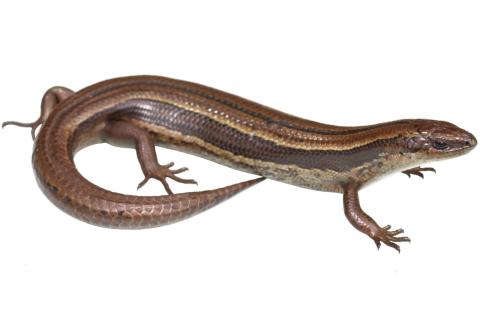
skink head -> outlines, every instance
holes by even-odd
[[[470,133],[448,122],[429,120],[415,120],[413,129],[410,136],[405,141],[405,146],[410,151],[422,153],[426,158],[433,159],[437,159],[453,157],[461,155],[471,150],[476,146],[477,142],[476,138]]]

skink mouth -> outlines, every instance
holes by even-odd
[[[455,142],[451,144],[453,145],[452,151],[455,151],[455,149],[462,154],[467,153],[474,149],[477,144],[477,140],[474,135],[467,131],[464,131],[463,134],[458,137]]]
[[[474,135],[473,134],[469,134],[469,136],[466,140],[465,143],[466,147],[472,149],[477,145],[477,141]]]
[[[474,149],[477,144],[477,140],[474,135],[469,132],[465,131],[465,132],[462,137],[458,139],[458,149],[463,151],[464,153],[469,152]]]

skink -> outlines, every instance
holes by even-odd
[[[46,92],[42,101],[40,118],[33,123],[5,122],[2,126],[11,125],[30,127],[35,141],[33,165],[37,180],[42,190],[53,203],[76,218],[95,225],[116,228],[141,228],[158,226],[181,220],[202,211],[267,178],[311,189],[343,193],[345,215],[355,228],[372,238],[379,248],[381,243],[399,250],[397,242],[410,241],[409,237],[401,236],[403,229],[391,230],[390,226],[381,227],[363,211],[359,203],[358,192],[361,187],[380,176],[400,170],[407,174],[423,176],[422,172],[434,169],[418,167],[419,163],[462,155],[473,148],[477,142],[472,134],[448,122],[421,119],[401,120],[365,126],[348,127],[323,124],[295,117],[228,93],[194,83],[154,76],[133,76],[103,81],[76,92],[63,87],[53,87]],[[100,141],[135,147],[145,179],[138,186],[144,185],[151,177],[162,183],[168,194],[163,196],[137,196],[115,193],[101,188],[88,181],[77,171],[73,159],[76,152],[85,147]],[[193,180],[178,177],[188,168],[173,169],[173,163],[159,165],[155,151],[156,144],[198,155],[227,166],[261,176],[260,178],[209,191],[173,194],[166,178],[182,183],[197,183]],[[42,125],[36,138],[35,133],[38,125]]]

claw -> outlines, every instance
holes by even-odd
[[[424,174],[421,172],[413,172],[411,173],[420,177],[420,178],[424,179]]]

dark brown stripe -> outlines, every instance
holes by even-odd
[[[239,104],[233,102],[208,93],[208,91],[215,92],[219,95],[228,96],[231,94],[216,89],[197,84],[184,81],[160,77],[148,76],[138,76],[136,77],[128,77],[104,81],[86,88],[80,91],[82,98],[77,100],[74,104],[68,107],[73,108],[84,102],[89,98],[104,94],[110,91],[122,89],[123,88],[130,89],[136,86],[154,86],[183,91],[189,94],[195,95],[202,98],[208,99],[241,112],[250,116],[258,118],[270,124],[274,124],[291,129],[314,134],[327,135],[348,135],[363,132],[384,126],[384,124],[379,124],[361,127],[346,128],[339,130],[311,128],[303,126],[299,126],[289,123],[289,119],[272,119],[272,117],[243,107]],[[245,100],[245,103],[252,104],[260,110],[265,109],[262,105],[249,101]],[[232,95],[232,99],[242,99],[244,98]],[[400,124],[406,121],[400,120],[395,123]],[[87,91],[91,91],[87,94],[83,94]],[[282,114],[283,118],[286,115]]]
[[[336,171],[345,171],[378,158],[380,153],[384,152],[386,147],[393,144],[395,139],[380,140],[358,147],[347,150],[309,150],[280,146],[271,141],[263,139],[257,136],[244,133],[234,128],[203,115],[167,103],[150,100],[129,100],[118,105],[113,109],[122,110],[114,116],[121,118],[125,116],[157,125],[190,136],[196,137],[210,144],[234,154],[243,156],[250,159],[266,161],[280,164],[295,165],[307,169],[315,168],[320,169],[328,169]]]

